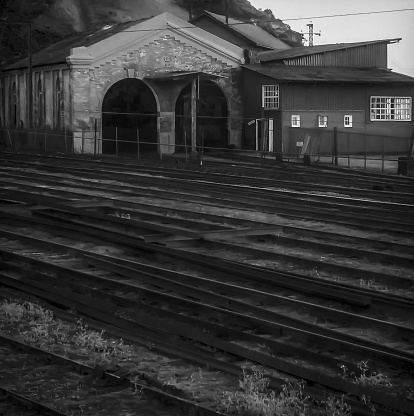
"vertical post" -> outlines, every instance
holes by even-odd
[[[366,135],[364,135],[364,168],[366,171],[367,163],[367,159],[366,148],[367,150],[366,145]]]
[[[185,143],[184,144],[185,152],[185,156],[186,164],[188,163],[188,159],[187,144],[187,132],[188,131],[184,130],[184,139]]]
[[[197,82],[196,78],[192,81],[191,98],[191,149],[192,151],[196,151],[196,143],[197,121],[197,90]]]
[[[94,124],[94,155],[96,155],[96,147],[97,131],[97,120],[95,117]]]
[[[347,136],[347,145],[348,161],[348,169],[350,166],[350,135],[348,131]]]
[[[191,0],[189,0],[189,20],[191,20],[193,16],[193,1]]]
[[[381,173],[384,173],[385,155],[384,142],[384,136],[381,136],[382,142],[382,166]]]
[[[64,131],[65,147],[65,152],[68,152],[67,139],[66,123],[64,121]]]
[[[139,161],[140,157],[140,151],[139,147],[140,143],[139,135],[139,131],[137,128],[137,157]]]
[[[116,132],[115,139],[116,155],[118,158],[118,129],[116,126],[115,134]]]
[[[82,130],[81,137],[81,153],[83,156],[84,152],[84,130]]]
[[[44,135],[44,149],[45,153],[47,150],[47,139],[46,135],[47,137],[46,130],[46,122],[45,120]]]
[[[33,104],[32,79],[32,34],[31,23],[29,23],[28,42],[28,83],[27,87],[28,101],[28,124],[29,130],[32,126]]]
[[[256,138],[255,146],[255,150],[257,151],[259,150],[258,145],[258,133],[259,135],[258,127],[259,121],[260,120],[256,119],[255,128],[256,137],[255,140]]]
[[[229,19],[229,0],[225,0],[225,13],[226,21],[226,25],[228,25]]]
[[[334,155],[335,165],[338,165],[338,158],[337,141],[337,127],[334,127],[333,132],[334,130]]]

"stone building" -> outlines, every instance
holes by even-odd
[[[205,147],[240,147],[241,143],[243,110],[240,87],[241,78],[240,65],[244,63],[242,49],[167,12],[153,18],[106,27],[94,32],[76,34],[33,55],[31,72],[26,59],[1,70],[0,76],[0,126],[3,143],[12,144],[14,148],[28,148],[110,154],[169,154],[184,150],[184,145],[193,150],[203,141]],[[31,75],[32,97],[29,93],[29,71]]]

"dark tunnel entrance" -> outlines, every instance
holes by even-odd
[[[157,128],[157,104],[153,93],[149,87],[143,82],[137,79],[124,79],[112,85],[105,95],[102,106],[102,153],[107,154],[130,155],[144,154],[145,155],[156,154],[158,151]]]
[[[201,80],[197,85],[198,89],[197,100],[197,114],[196,123],[197,129],[196,133],[197,137],[197,146],[200,146],[202,135],[204,138],[204,143],[205,151],[212,151],[216,148],[224,148],[228,147],[228,110],[227,101],[220,87],[215,83],[209,80]],[[192,90],[190,82],[181,92],[177,99],[175,110],[176,120],[176,147],[177,151],[182,151],[184,143],[191,147],[191,98]]]

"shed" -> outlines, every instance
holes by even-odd
[[[244,147],[254,149],[269,150],[284,154],[297,152],[297,143],[302,147],[306,138],[313,138],[314,148],[319,154],[332,152],[334,130],[342,142],[341,146],[352,152],[374,152],[386,145],[385,152],[406,153],[409,148],[411,138],[414,132],[412,101],[414,90],[414,78],[384,68],[327,66],[271,65],[243,65],[243,84],[250,87],[244,89],[244,102],[249,103],[244,112]],[[393,139],[384,144],[384,137]],[[363,139],[369,136],[369,141]]]
[[[244,62],[242,49],[169,13],[164,13],[152,18],[105,27],[97,31],[76,34],[33,55],[31,77],[26,59],[3,69],[0,74],[0,125],[20,147],[56,149],[113,154],[129,154],[146,153],[169,154],[183,149],[184,144],[194,150],[201,133],[207,146],[240,146],[242,106],[239,93],[239,67]]]

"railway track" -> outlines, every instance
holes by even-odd
[[[276,387],[280,387],[284,379],[308,381],[308,391],[321,398],[326,390],[348,394],[353,407],[362,413],[369,411],[356,398],[363,393],[370,396],[380,414],[411,414],[413,410],[413,370],[414,356],[412,310],[413,266],[412,205],[407,200],[407,182],[395,180],[395,202],[386,202],[384,191],[372,190],[383,197],[384,202],[364,201],[338,195],[320,195],[296,190],[270,189],[256,178],[247,178],[248,186],[241,186],[244,178],[221,174],[197,176],[190,172],[141,166],[126,174],[118,165],[102,162],[94,177],[93,170],[100,163],[93,163],[86,168],[77,161],[65,160],[66,166],[37,166],[24,160],[19,169],[12,160],[3,172],[0,208],[0,254],[3,271],[0,277],[3,284],[31,293],[50,301],[58,299],[63,308],[75,307],[80,311],[107,324],[111,319],[104,311],[115,316],[118,328],[148,331],[146,340],[162,345],[162,338],[177,338],[172,350],[182,348],[186,356],[234,374],[250,361],[262,364]],[[380,386],[369,384],[377,373],[382,375]],[[375,178],[367,179],[359,185],[375,187]],[[220,351],[220,363],[212,359]],[[398,394],[389,393],[390,384]]]
[[[227,287],[227,295],[222,295],[222,301],[218,300],[219,296],[208,296],[209,292],[205,292],[202,297],[200,294],[200,289],[189,288],[184,286],[186,290],[179,290],[180,297],[165,295],[161,296],[161,294],[153,291],[150,296],[147,290],[144,295],[141,295],[138,308],[137,300],[132,301],[126,297],[122,298],[110,296],[104,292],[93,289],[93,291],[87,290],[88,298],[91,296],[100,302],[96,309],[108,309],[110,306],[104,301],[105,297],[109,297],[114,305],[122,305],[128,308],[120,312],[133,316],[137,315],[135,311],[139,308],[144,315],[144,325],[156,325],[157,320],[154,316],[160,316],[157,329],[160,330],[166,326],[166,322],[173,333],[178,333],[182,336],[187,337],[192,337],[193,341],[204,342],[217,348],[223,349],[229,353],[234,353],[235,351],[246,358],[252,357],[252,346],[261,344],[274,351],[277,345],[280,350],[280,341],[270,340],[265,337],[251,335],[258,330],[261,332],[272,334],[276,331],[281,331],[282,327],[284,334],[288,333],[287,339],[284,339],[282,343],[286,348],[288,344],[290,352],[295,348],[295,342],[291,340],[296,331],[298,336],[302,339],[307,335],[309,344],[318,336],[323,338],[325,345],[329,344],[331,349],[335,348],[330,344],[335,343],[332,331],[327,331],[313,324],[304,325],[303,322],[298,325],[303,317],[299,317],[300,319],[289,318],[289,314],[285,308],[283,314],[278,314],[270,310],[261,309],[247,303],[241,302],[236,298],[230,301],[229,292]],[[377,363],[385,363],[388,359],[391,366],[395,366],[397,362],[401,364],[405,367],[411,368],[414,356],[406,350],[411,348],[400,341],[399,344],[402,350],[398,351],[392,347],[386,346],[371,342],[360,343],[356,342],[356,338],[350,337],[339,332],[336,334],[337,342],[340,341],[340,347],[336,347],[337,354],[344,354],[346,344],[351,349],[352,353],[356,355],[357,350],[361,350],[362,344],[366,344],[361,357],[374,357],[378,354],[376,358]],[[236,347],[230,342],[217,341],[213,338],[207,336],[207,342],[204,331],[208,327],[207,331],[215,334],[223,332],[227,333],[232,332],[225,326],[218,327],[208,322],[209,318],[204,318],[200,324],[188,317],[184,321],[180,320],[182,315],[169,308],[165,311],[165,306],[156,308],[153,306],[154,301],[161,305],[168,305],[175,303],[175,308],[183,308],[185,301],[182,297],[183,295],[193,297],[197,297],[199,302],[193,303],[190,308],[187,304],[188,312],[183,314],[190,316],[194,314],[194,310],[200,313],[200,299],[205,307],[204,316],[209,317],[213,316],[220,322],[228,322],[229,326],[235,324],[227,315],[224,311],[228,309],[239,311],[231,313],[232,319],[236,319],[236,323],[239,327],[243,321],[244,328],[243,334],[233,330],[233,336],[237,339],[242,339],[250,344],[244,352],[236,342]],[[283,364],[277,360],[272,363],[272,359],[268,356],[262,357],[260,353],[256,353],[255,361],[278,368],[289,368],[288,373],[293,373],[298,376],[304,375],[303,367],[303,360],[300,366],[297,366],[296,372],[289,363]],[[128,278],[132,278],[131,274],[137,273],[137,270],[128,268],[122,269],[120,262],[116,261],[112,266],[108,260],[97,259],[95,256],[87,259],[94,264],[101,262],[104,266],[103,270],[110,270],[114,273],[120,274],[129,272]],[[61,279],[64,271],[60,269],[55,275],[61,276],[56,284],[46,275],[42,275],[37,278],[44,283],[38,289],[45,290],[44,284],[48,284],[52,288],[52,293],[57,294],[67,293],[62,287],[64,284]],[[51,246],[51,236],[48,236],[47,242],[37,239],[31,248],[25,247],[16,247],[10,240],[5,244],[13,251],[19,251],[24,253],[33,252],[33,247],[39,247],[47,245]],[[344,359],[342,365],[338,358],[321,355],[323,351],[314,351],[314,357],[323,357],[324,362],[331,360],[331,365],[336,363],[336,367],[343,365],[349,368],[353,368],[357,365],[351,360]],[[69,284],[70,292],[76,292],[79,298],[81,292],[85,297],[85,287],[80,288],[79,283],[87,281],[87,276],[83,275],[78,278],[77,286],[73,283]],[[158,281],[154,286],[161,287],[165,290],[172,290],[174,283],[165,280],[158,277]],[[315,374],[306,376],[308,380],[321,382],[320,369],[318,369]],[[75,266],[70,260],[70,268],[66,270],[66,275],[71,276],[73,282],[73,269],[79,270],[81,266]],[[208,289],[220,293],[225,292],[224,286],[220,287],[211,287],[212,282],[209,283]],[[304,351],[309,349],[309,345],[297,351],[297,359],[305,355]],[[328,377],[324,384],[328,386],[336,385],[333,380]],[[230,293],[238,290],[243,292],[243,288],[232,285]],[[251,298],[252,290],[248,293],[238,294],[243,298],[247,297]],[[112,289],[119,293],[121,284],[118,282]],[[54,252],[51,258],[60,258],[64,253],[58,253]],[[342,384],[348,392],[351,391],[351,386],[344,384],[343,379],[340,384]],[[201,335],[194,332],[195,327],[202,327]],[[41,251],[37,251],[36,254],[42,257],[48,256]],[[75,250],[73,246],[70,246],[65,248],[67,252]],[[265,296],[265,300],[260,301],[269,304],[270,298]],[[131,286],[124,290],[126,294],[131,292]],[[358,320],[360,325],[361,317],[357,317],[353,322],[355,324]],[[42,269],[41,264],[36,264],[36,270]],[[279,297],[277,303],[280,309],[280,302],[283,297]],[[329,314],[334,315],[335,310],[329,309]],[[144,306],[146,302],[152,305],[146,305],[147,311],[142,312],[145,308]],[[389,322],[386,332],[389,331],[392,326]],[[144,280],[145,285],[155,282]],[[241,314],[241,311],[249,311],[248,315]],[[385,403],[390,404],[390,399],[388,396]],[[247,321],[252,321],[248,327],[245,326]],[[200,282],[198,281],[194,284],[199,288]],[[309,305],[305,313],[308,314],[310,310]],[[62,243],[59,243],[60,251],[62,251]],[[120,313],[118,306],[117,310],[112,313]],[[376,401],[381,403],[381,399],[379,396]],[[288,302],[288,298],[284,298],[284,303]],[[331,367],[330,371],[335,371],[335,367]],[[319,318],[324,317],[323,311]],[[313,315],[313,320],[319,315]],[[384,344],[384,339],[378,341]],[[23,236],[26,241],[30,238]],[[13,238],[17,238],[20,236],[14,235]],[[144,289],[140,288],[140,292],[145,291]],[[219,312],[220,308],[220,313],[225,315],[217,315]],[[104,285],[108,284],[107,278]],[[142,280],[142,272],[139,275]],[[8,279],[4,275],[2,279]],[[264,297],[264,291],[260,295]],[[24,270],[25,266],[19,267]],[[313,305],[314,310],[317,305]],[[336,314],[341,314],[337,310]],[[331,321],[335,321],[336,316]],[[387,325],[384,321],[382,325]],[[64,259],[65,263],[69,260]],[[308,361],[307,366],[311,365]],[[394,326],[394,332],[397,326]],[[288,343],[290,338],[291,344]],[[399,399],[400,404],[401,406],[401,399]],[[215,282],[217,286],[220,284]],[[215,306],[207,306],[211,304]],[[95,280],[94,285],[97,285]],[[208,298],[208,303],[205,302]],[[301,305],[302,310],[304,305]],[[273,321],[273,324],[268,323]],[[293,333],[288,332],[293,330]],[[320,366],[320,359],[318,363]],[[141,315],[140,319],[143,319]],[[351,329],[355,330],[355,327]],[[246,335],[247,330],[248,336]]]
[[[197,405],[186,400],[178,398],[135,379],[132,383],[128,378],[118,376],[107,370],[105,365],[99,364],[94,367],[44,349],[40,349],[30,344],[1,334],[0,339],[1,362],[0,379],[0,389],[13,403],[17,403],[18,407],[28,407],[34,409],[38,413],[26,413],[58,416],[71,415],[124,415],[167,416],[171,415],[171,411],[186,415],[206,414],[212,416],[221,414],[207,409],[200,409]],[[20,408],[17,413],[5,413],[10,415],[25,414]]]

